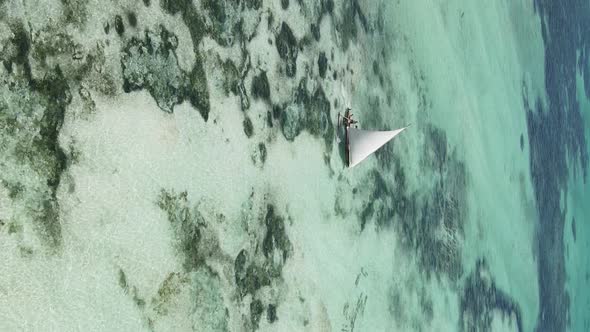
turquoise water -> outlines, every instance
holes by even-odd
[[[83,2],[85,1],[0,1],[0,8],[0,244],[0,330],[55,331],[581,331],[590,330],[588,284],[590,276],[587,175],[590,131],[589,5],[580,1],[434,1],[299,0]],[[354,169],[345,168],[343,147],[336,139],[336,118],[350,106],[362,128],[388,130],[413,125]]]

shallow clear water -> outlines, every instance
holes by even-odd
[[[590,328],[588,236],[588,138],[590,134],[588,5],[580,1],[391,1],[338,0],[154,1],[135,2],[0,1],[0,211],[0,330],[183,331],[489,331],[584,331]],[[384,130],[413,125],[354,169],[345,168],[343,145],[336,140],[336,118],[349,106],[363,128]]]

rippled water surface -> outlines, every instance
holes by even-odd
[[[64,331],[589,331],[589,245],[590,188],[587,179],[590,126],[590,4],[579,0],[408,1],[330,0],[152,0],[113,2],[67,0],[0,0],[0,330]],[[338,139],[337,115],[349,106],[363,129],[388,130],[413,125],[355,168],[346,168],[344,146]]]

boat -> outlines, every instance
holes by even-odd
[[[352,118],[351,110],[348,108],[343,117],[338,112],[338,125],[344,127],[346,137],[345,142],[346,158],[347,166],[351,168],[357,165],[368,157],[403,131],[409,127],[409,125],[400,129],[389,131],[384,131],[366,130],[358,129],[357,121]]]

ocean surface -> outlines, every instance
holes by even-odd
[[[519,0],[147,0],[139,1],[53,0],[0,0],[0,327],[0,331],[590,331],[590,184],[587,180],[590,130],[590,1]],[[337,117],[349,106],[362,129],[388,130],[412,126],[356,167],[346,168],[344,146],[337,139]]]

